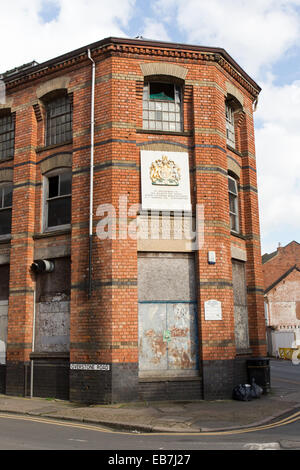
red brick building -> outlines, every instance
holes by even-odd
[[[271,285],[278,281],[278,279],[282,276],[294,266],[300,266],[300,245],[297,241],[292,241],[284,247],[279,245],[276,251],[271,253],[267,253],[262,256],[263,269],[264,283],[264,288],[265,290],[269,289]]]
[[[260,88],[223,49],[132,39],[108,38],[41,64],[32,63],[5,73],[6,102],[0,106],[0,286],[1,388],[6,394],[51,396],[92,403],[145,399],[229,398],[234,385],[246,380],[246,358],[264,355],[266,351],[253,117],[253,111]],[[198,222],[198,246],[183,236],[185,223]],[[139,227],[139,237],[133,236],[136,221]]]
[[[294,333],[294,338],[300,345],[300,244],[294,240],[284,247],[279,246],[273,253],[262,255],[263,267],[267,325],[280,332],[285,332]]]

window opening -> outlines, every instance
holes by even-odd
[[[48,195],[47,199],[48,211],[48,222],[47,226],[50,228],[52,227],[70,224],[71,220],[71,192],[72,176],[71,172],[63,172],[48,178]]]
[[[237,183],[235,179],[229,176],[228,179],[229,201],[230,223],[231,230],[235,232],[239,232],[239,227],[238,206],[238,194]]]
[[[2,185],[0,188],[0,235],[6,235],[11,233],[11,228],[12,206],[12,185],[10,184],[8,185]]]
[[[155,82],[145,83],[143,97],[143,129],[166,131],[173,131],[182,132],[182,104],[181,87],[175,84]]]
[[[68,95],[60,97],[47,103],[46,108],[47,111],[46,116],[46,145],[53,145],[57,144],[64,143],[72,139],[72,104],[70,99]]]
[[[15,130],[15,124],[14,115],[10,114],[0,118],[0,159],[11,158],[14,156],[14,152]]]

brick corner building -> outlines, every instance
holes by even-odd
[[[247,380],[246,358],[266,355],[262,268],[260,246],[253,113],[260,88],[223,49],[136,39],[108,38],[41,64],[31,63],[5,73],[6,101],[0,107],[0,381],[2,393],[18,395],[50,396],[88,403],[104,403],[142,399],[209,399],[230,397],[234,385]]]

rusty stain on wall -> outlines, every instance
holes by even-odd
[[[197,333],[197,313],[195,303],[162,303],[157,304],[155,303],[141,303],[139,307],[139,337],[140,369],[144,371],[159,370],[194,370],[198,368]],[[165,335],[167,330],[170,335]]]

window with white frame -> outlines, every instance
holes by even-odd
[[[11,183],[4,183],[0,185],[0,236],[7,235],[11,234],[11,228],[12,206],[12,195],[13,189]]]
[[[230,223],[231,232],[232,231],[238,233],[239,231],[239,221],[238,200],[238,187],[236,179],[230,176],[228,176],[228,181],[229,201]]]
[[[145,82],[143,94],[143,128],[149,130],[180,132],[182,131],[182,91],[181,86],[173,83],[160,82],[156,81]]]
[[[57,170],[47,175],[45,182],[45,229],[49,230],[69,226],[71,222],[71,205],[72,183],[72,176],[71,169],[60,169],[62,170]]]
[[[234,109],[230,105],[226,103],[225,105],[226,125],[226,130],[227,144],[232,147],[235,148],[235,137],[234,116]]]

